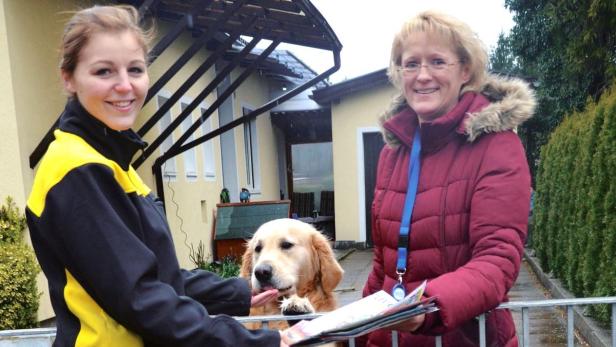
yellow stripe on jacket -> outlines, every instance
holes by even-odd
[[[67,281],[64,291],[64,296],[67,306],[74,315],[79,318],[81,327],[74,347],[116,346],[120,347],[131,347],[144,346],[141,338],[118,323],[105,312],[89,295],[85,290],[69,272],[65,270]]]
[[[45,207],[45,199],[48,192],[58,183],[72,170],[83,165],[95,163],[104,165],[110,168],[114,173],[114,177],[123,188],[126,193],[130,193],[135,192],[142,196],[149,194],[150,190],[142,181],[131,165],[128,171],[125,171],[115,162],[106,158],[92,147],[79,136],[59,130],[55,130],[54,135],[56,139],[49,147],[38,170],[32,191],[27,202],[28,207],[36,216],[40,217]]]

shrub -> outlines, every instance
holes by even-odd
[[[221,260],[223,261],[211,262],[206,264],[203,269],[209,271],[216,273],[220,276],[224,278],[237,277],[239,276],[240,268],[240,264],[235,258],[231,257],[226,257]]]
[[[562,280],[564,285],[576,295],[586,297],[616,295],[616,264],[613,259],[616,252],[616,181],[613,177],[616,167],[616,84],[596,102],[589,102],[585,110],[574,113],[566,118],[551,135],[549,141],[542,149],[540,166],[538,171],[533,234],[533,246],[544,270]],[[587,311],[602,323],[609,323],[611,316],[610,307],[606,305],[592,305]]]
[[[0,330],[11,329],[31,328],[37,326],[37,312],[40,294],[37,292],[36,277],[40,270],[30,247],[25,244],[22,239],[26,224],[25,218],[10,197],[6,199],[6,204],[0,207]]]
[[[7,197],[5,205],[0,206],[0,244],[5,243],[16,243],[21,242],[22,238],[26,225],[26,221],[15,204],[11,197]]]
[[[36,285],[36,277],[38,270],[38,266],[33,255],[31,250],[27,245],[15,243],[16,244],[4,244],[0,246],[0,330],[30,328],[37,326],[37,313],[39,297]]]
[[[209,261],[205,255],[205,247],[202,241],[200,241],[196,249],[191,245],[191,249],[189,257],[190,259],[197,268],[213,272],[224,278],[237,277],[239,276],[241,263],[233,257],[226,257],[221,260],[223,261]]]

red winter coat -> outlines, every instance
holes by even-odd
[[[531,116],[535,103],[531,92],[522,81],[492,78],[481,93],[465,92],[453,110],[430,123],[423,123],[420,129],[422,142],[420,179],[412,217],[406,273],[403,278],[408,293],[424,280],[428,280],[425,296],[435,297],[439,311],[428,315],[422,327],[414,334],[404,333],[399,335],[399,346],[434,346],[434,335],[443,335],[443,346],[478,346],[478,321],[474,318],[487,310],[486,330],[488,346],[517,346],[514,324],[509,310],[491,310],[508,299],[507,293],[517,279],[527,230],[530,189],[530,175],[523,147],[517,135],[511,130]],[[374,250],[374,266],[363,292],[364,296],[382,289],[389,292],[397,281],[396,266],[399,229],[408,181],[408,166],[414,131],[418,124],[417,117],[401,98],[397,111],[383,118],[384,137],[387,143],[380,155],[372,214]],[[376,331],[369,336],[368,346],[382,347],[391,346],[391,331]]]

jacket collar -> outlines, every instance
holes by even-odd
[[[536,105],[534,94],[525,82],[518,79],[506,78],[492,75],[488,77],[480,92],[465,92],[456,106],[448,113],[431,122],[422,124],[422,148],[426,151],[436,150],[456,136],[465,136],[467,141],[472,142],[484,133],[505,131],[514,129],[532,116]],[[389,108],[380,119],[385,142],[391,146],[396,146],[402,143],[410,147],[415,129],[418,124],[416,113],[408,107],[404,95],[400,94],[394,98]]]
[[[483,107],[489,103],[487,99],[481,95],[473,92],[468,92],[463,95],[454,108],[444,115],[430,122],[425,122],[419,125],[416,113],[408,107],[398,114],[384,123],[383,128],[392,134],[403,144],[410,147],[413,140],[413,135],[417,127],[420,126],[422,142],[422,152],[427,153],[436,151],[452,140],[453,138],[464,134],[463,124],[462,120],[467,117],[469,110],[475,109]]]
[[[143,149],[148,145],[132,130],[117,131],[110,128],[87,112],[77,99],[71,98],[67,103],[63,112],[60,118],[59,127],[60,130],[74,134],[82,138],[96,150],[106,157],[118,163],[124,170],[128,170],[133,157],[138,150]]]

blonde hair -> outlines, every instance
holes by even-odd
[[[464,86],[462,92],[467,91],[478,91],[485,80],[487,75],[487,71],[488,55],[483,43],[467,24],[457,19],[439,12],[431,11],[426,11],[420,13],[403,24],[402,28],[395,36],[392,45],[388,73],[389,79],[398,89],[402,89],[402,77],[399,68],[401,65],[401,57],[404,46],[407,39],[414,34],[420,32],[443,40],[443,42],[450,43],[455,53],[465,66],[469,68],[470,75],[470,79]]]
[[[72,17],[65,26],[60,49],[60,70],[72,76],[78,63],[81,50],[86,46],[89,40],[94,34],[104,32],[110,32],[114,33],[128,31],[134,33],[137,40],[143,50],[147,61],[147,54],[149,47],[154,35],[153,27],[148,30],[143,29],[139,23],[139,15],[137,10],[132,6],[127,5],[105,6],[95,6],[75,12]]]

